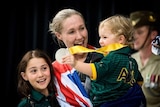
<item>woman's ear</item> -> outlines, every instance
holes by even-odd
[[[62,40],[61,34],[57,32],[55,32],[55,36],[60,40]]]

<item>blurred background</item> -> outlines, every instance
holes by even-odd
[[[2,10],[1,14],[2,20],[1,28],[3,28],[1,34],[2,39],[1,44],[1,55],[3,59],[1,63],[2,69],[2,76],[1,74],[2,79],[1,83],[2,93],[5,96],[1,98],[4,99],[4,105],[7,107],[12,104],[12,107],[16,107],[19,101],[19,97],[16,89],[17,81],[17,73],[16,69],[18,63],[24,54],[29,50],[37,48],[44,50],[48,53],[54,61],[54,55],[58,47],[53,41],[51,35],[48,31],[48,27],[49,23],[55,14],[60,10],[64,8],[73,8],[81,12],[86,20],[87,28],[89,32],[89,44],[94,46],[99,47],[99,42],[98,44],[99,36],[98,38],[97,28],[100,21],[112,15],[117,14],[122,14],[128,16],[131,12],[139,10],[150,10],[155,12],[159,14],[160,10],[160,6],[157,0],[20,0],[22,1],[16,0],[7,0],[2,3]]]

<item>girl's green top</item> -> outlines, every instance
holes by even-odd
[[[53,93],[50,93],[50,95],[46,97],[47,96],[45,96],[39,92],[34,90],[32,90],[30,95],[27,97],[22,99],[18,105],[18,107],[52,107],[53,102],[55,105],[54,107],[61,107],[56,105],[59,105],[56,99],[56,98],[53,100],[51,100]]]

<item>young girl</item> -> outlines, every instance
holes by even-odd
[[[55,90],[54,92],[55,87],[53,81],[53,69],[50,58],[49,58],[45,52],[38,50],[31,50],[26,53],[21,60],[18,66],[18,88],[17,86],[18,92],[22,95],[22,99],[18,105],[18,107],[60,107],[56,99],[55,94]]]
[[[142,82],[143,80],[138,68],[136,61],[129,55],[132,53],[131,44],[133,29],[131,22],[128,18],[121,15],[116,15],[108,18],[101,22],[99,26],[99,34],[100,38],[99,42],[102,48],[98,50],[100,50],[107,53],[103,59],[99,62],[91,63],[89,64],[78,61],[74,56],[75,55],[70,55],[63,57],[62,62],[66,64],[69,64],[80,72],[85,74],[87,75],[92,79],[91,84],[90,98],[94,106],[95,107],[144,107],[146,106],[145,101],[146,103],[145,98],[140,85],[138,85],[138,82]]]

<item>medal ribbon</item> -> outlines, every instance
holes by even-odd
[[[85,47],[81,46],[77,46],[79,45],[71,47],[69,49],[70,54],[85,53],[91,52],[95,52],[103,54],[105,56],[106,55],[111,51],[113,51],[124,47],[128,45],[124,45],[117,43],[113,43],[115,44],[112,44],[99,48],[95,50],[93,49],[89,49]]]

